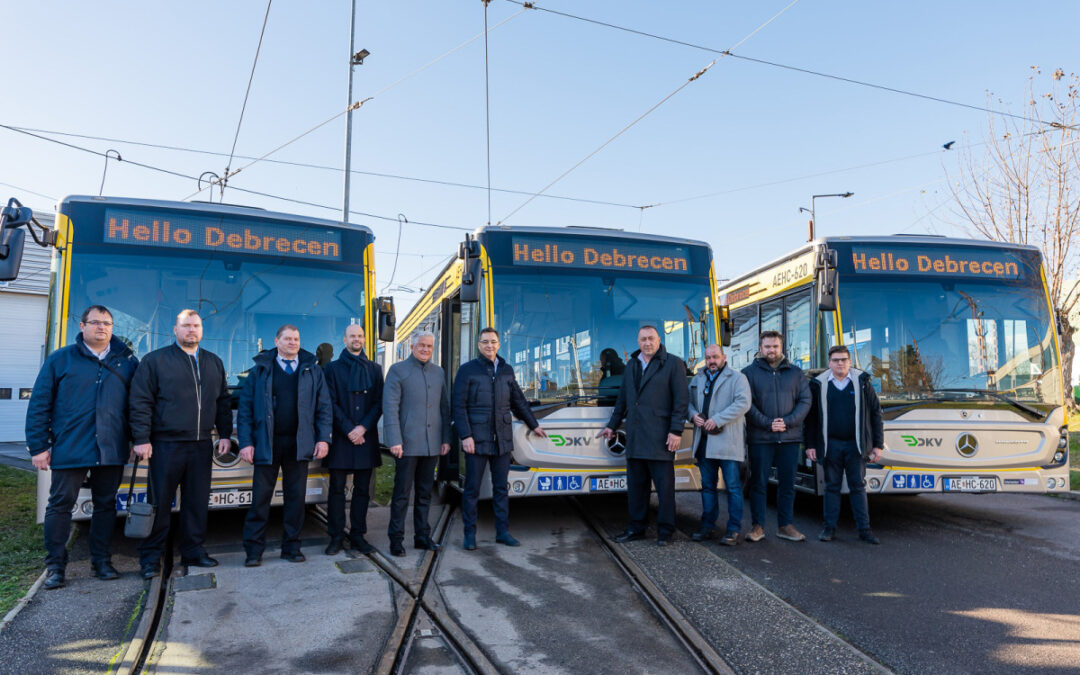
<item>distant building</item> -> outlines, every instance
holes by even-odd
[[[25,440],[25,418],[29,396],[44,357],[46,338],[47,311],[51,265],[51,249],[40,247],[27,237],[18,279],[10,282],[0,282],[0,334],[4,347],[3,366],[0,370],[0,442],[20,442]],[[55,217],[50,213],[35,212],[36,218],[45,226],[52,227]]]

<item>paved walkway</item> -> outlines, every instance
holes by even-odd
[[[1,464],[24,470],[33,471],[33,466],[30,460],[30,456],[24,443],[5,442],[0,444],[0,464]]]

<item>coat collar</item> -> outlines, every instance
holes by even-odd
[[[270,367],[275,364],[277,356],[277,349],[276,348],[267,349],[254,356],[253,360],[257,365]],[[297,369],[303,366],[316,362],[316,357],[310,352],[300,349],[297,359]]]
[[[114,335],[110,338],[109,349],[109,357],[117,356],[126,358],[132,355],[132,352],[126,343]],[[97,356],[89,348],[85,343],[81,332],[76,335],[76,347],[78,352],[83,355],[97,360]]]

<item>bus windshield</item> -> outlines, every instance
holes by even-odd
[[[649,324],[657,327],[666,350],[684,360],[692,370],[703,362],[704,346],[716,341],[708,277],[658,278],[647,276],[529,272],[498,271],[494,288],[495,318],[501,334],[501,354],[515,369],[516,376],[528,398],[546,403],[574,398],[586,404],[613,405],[628,360],[637,349],[636,337],[639,326]]]
[[[880,280],[850,276],[841,279],[839,290],[843,342],[853,348],[853,366],[870,372],[884,404],[891,399],[909,401],[961,389],[1005,394],[1018,401],[1053,406],[1062,405],[1061,376],[1046,297],[1041,285],[948,279],[915,278]]]

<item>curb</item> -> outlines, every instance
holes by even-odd
[[[1054,494],[1054,496],[1065,499],[1075,501],[1080,501],[1080,491],[1071,490],[1063,493],[1058,493]]]
[[[32,599],[43,583],[48,570],[44,570],[26,593],[6,615],[0,623],[0,633],[12,622],[19,613]]]

